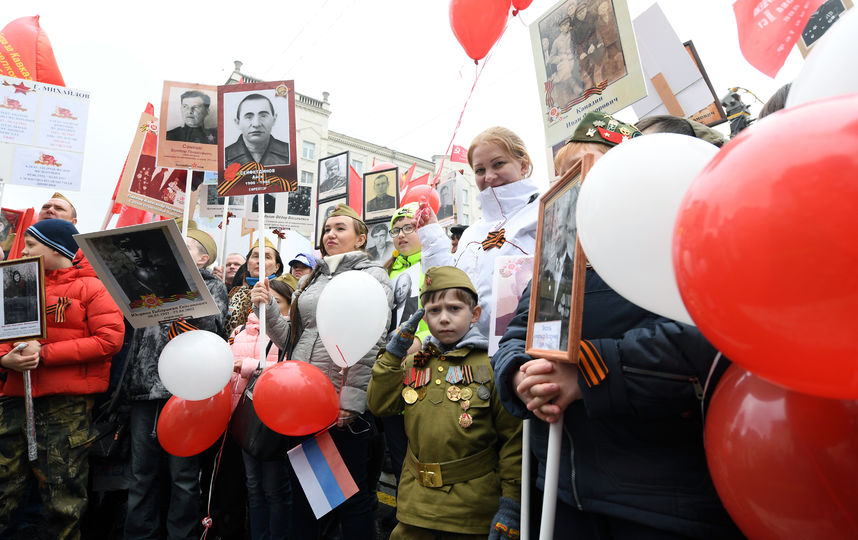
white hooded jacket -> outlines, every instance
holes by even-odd
[[[477,290],[482,313],[478,322],[479,331],[483,337],[488,338],[490,325],[490,311],[494,263],[496,256],[519,255],[533,255],[535,251],[539,192],[535,183],[530,177],[495,188],[487,188],[477,196],[483,213],[481,219],[466,229],[459,241],[457,253],[450,253],[451,241],[437,222],[421,227],[418,232],[422,247],[422,262],[424,270],[434,266],[456,266],[469,276]],[[505,241],[502,246],[484,250],[482,244],[489,233],[504,229]]]

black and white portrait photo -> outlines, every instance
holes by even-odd
[[[218,90],[222,106],[221,131],[223,150],[219,184],[227,187],[220,193],[230,195],[239,195],[262,191],[271,192],[286,191],[285,187],[271,179],[295,179],[297,168],[293,157],[295,140],[294,91],[291,81],[221,86]]]
[[[275,195],[271,194],[262,195],[264,201],[263,205],[264,213],[269,214],[275,213],[276,207],[276,202]],[[251,212],[255,213],[259,213],[259,195],[257,195],[252,197]]]
[[[364,218],[368,220],[392,216],[398,205],[398,178],[397,169],[368,173],[364,175]]]
[[[200,204],[199,212],[201,217],[222,217],[225,198],[217,195],[217,184],[205,184],[203,188],[205,196],[200,198],[199,202]],[[236,217],[241,217],[245,215],[244,207],[245,205],[244,196],[230,196],[227,211],[231,213]]]
[[[5,341],[16,340],[41,339],[46,336],[45,305],[42,259],[38,257],[26,257],[8,261],[0,262],[0,275],[3,307],[0,313],[0,339]]]
[[[158,134],[158,165],[162,167],[202,170],[216,170],[218,162],[218,118],[217,87],[170,81],[164,81],[160,115],[161,124]]]
[[[577,236],[575,220],[575,209],[581,184],[569,181],[559,192],[546,202],[543,215],[542,235],[540,242],[538,279],[536,294],[537,299],[534,329],[534,347],[542,349],[564,351],[568,350],[568,337],[572,298],[573,265]],[[536,336],[540,337],[541,343],[536,342]]]
[[[290,192],[288,196],[287,214],[295,216],[310,216],[312,192],[312,187],[308,186],[299,186],[296,191]]]
[[[402,272],[394,279],[392,284],[394,295],[394,301],[389,328],[389,332],[395,331],[403,322],[408,320],[418,309],[419,267],[414,266]]]
[[[37,266],[32,264],[16,264],[3,267],[3,306],[4,324],[9,325],[38,321],[38,311],[39,303],[37,283]]]
[[[348,165],[349,152],[342,153],[327,157],[319,160],[318,173],[319,184],[318,195],[318,200],[325,200],[342,195],[347,193],[348,179],[349,174]]]
[[[389,232],[389,220],[384,220],[375,222],[367,223],[368,230],[367,239],[367,251],[372,260],[381,264],[387,261],[392,255],[394,248],[393,239]]]
[[[439,196],[439,209],[437,214],[437,218],[439,222],[450,220],[455,222],[455,203],[456,183],[455,179],[439,184],[437,189]]]
[[[329,200],[330,201],[321,202],[317,205],[316,222],[315,229],[316,233],[315,244],[317,247],[321,246],[323,229],[325,220],[328,218],[335,208],[337,204],[346,204],[346,197],[341,197],[341,198]]]

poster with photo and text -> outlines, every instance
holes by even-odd
[[[218,171],[218,136],[217,87],[188,83],[164,81],[160,115],[162,128],[159,133],[157,162],[159,166],[209,171]]]
[[[262,199],[262,209],[265,213],[264,219],[266,229],[292,230],[309,238],[313,232],[314,216],[314,185],[299,185],[295,191],[284,193],[276,193],[244,196],[244,215],[246,219],[246,225],[254,229],[258,227],[259,200]]]
[[[38,82],[7,77],[0,77],[0,178],[8,183],[68,191],[80,191],[88,112],[90,96],[88,92]]]

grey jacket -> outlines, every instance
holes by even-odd
[[[293,350],[291,359],[308,362],[317,367],[328,377],[340,394],[340,409],[363,413],[366,409],[366,391],[371,375],[371,371],[379,350],[386,344],[387,327],[383,329],[375,345],[354,365],[348,368],[343,385],[343,370],[332,361],[319,337],[316,318],[316,309],[319,298],[326,285],[337,275],[352,270],[360,270],[368,273],[382,285],[387,298],[388,310],[393,306],[393,295],[389,277],[383,268],[369,259],[368,255],[363,252],[346,253],[333,274],[324,260],[318,261],[315,280],[301,292],[296,299],[301,318],[302,329],[301,334]],[[289,331],[289,324],[280,314],[272,298],[266,309],[266,334],[279,347],[285,346]],[[303,286],[312,275],[301,278],[298,286]],[[258,316],[258,308],[254,305],[254,310]],[[361,313],[355,313],[354,317],[360,317]]]
[[[167,399],[173,395],[163,386],[158,374],[158,363],[161,352],[169,340],[170,323],[135,329],[130,340],[127,358],[129,365],[124,384],[124,392],[130,400],[146,400]],[[200,272],[219,309],[221,314],[186,320],[199,329],[213,332],[223,337],[224,329],[224,315],[228,308],[226,288],[222,282],[207,270],[201,268]]]

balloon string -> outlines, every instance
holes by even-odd
[[[475,78],[459,116],[451,138],[442,159],[441,165],[431,183],[433,187],[437,186],[438,180],[445,164],[446,158],[449,154],[459,128],[462,122],[463,116],[482,72],[491,56],[490,52],[484,60],[482,66],[477,66],[475,69]]]
[[[213,523],[211,516],[211,504],[213,489],[218,471],[228,430],[225,430],[221,439],[221,444],[215,459],[215,463],[211,477],[207,499],[207,505],[206,516],[202,521],[204,528],[204,530],[200,538],[201,540],[205,539],[209,530]],[[231,418],[232,413],[230,415]]]

